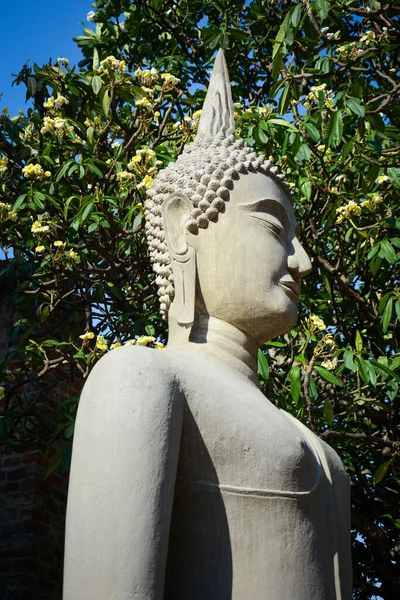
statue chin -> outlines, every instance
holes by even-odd
[[[256,319],[242,323],[233,322],[231,323],[240,329],[260,345],[274,339],[290,330],[297,323],[298,311],[296,303],[291,303],[290,307],[285,307],[285,310],[280,312],[270,312],[262,318]]]

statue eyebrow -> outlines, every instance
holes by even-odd
[[[276,214],[281,220],[285,227],[289,227],[289,219],[286,211],[282,203],[274,199],[262,199],[257,201],[244,204],[240,205],[244,208],[248,208],[253,211],[258,212],[266,212],[264,213],[272,212]]]

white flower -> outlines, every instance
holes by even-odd
[[[93,339],[95,336],[94,332],[88,331],[78,337],[83,340],[85,342],[88,340]]]
[[[116,148],[120,146],[121,145],[121,141],[119,140],[114,140],[111,144],[111,146],[112,148]]]
[[[376,183],[380,185],[381,185],[391,180],[389,178],[387,175],[381,175],[376,179]]]
[[[337,366],[338,362],[336,356],[335,358],[329,359],[327,359],[323,361],[321,366],[330,371],[334,370]]]
[[[94,22],[95,17],[95,13],[94,11],[90,11],[87,13],[87,17],[86,17],[88,22]]]

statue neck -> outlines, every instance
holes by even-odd
[[[230,366],[254,383],[259,387],[259,382],[257,374],[257,362],[258,344],[249,336],[229,323],[208,315],[200,315],[196,314],[195,321],[191,328],[185,329],[170,321],[168,344],[168,348],[188,349],[208,355]]]

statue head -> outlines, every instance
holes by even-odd
[[[176,162],[160,172],[149,191],[146,206],[146,227],[152,263],[157,276],[162,314],[187,329],[194,323],[196,313],[212,316],[234,325],[260,343],[287,331],[296,321],[301,277],[310,271],[310,262],[297,237],[298,232],[292,205],[292,193],[278,169],[262,156],[258,156],[242,139],[236,139],[230,84],[224,55],[220,49],[215,62],[195,141],[187,146]]]

